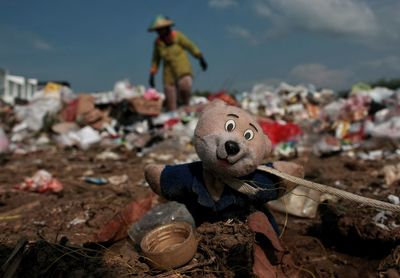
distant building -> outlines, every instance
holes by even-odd
[[[38,84],[38,79],[27,78],[20,76],[13,75],[9,74],[7,70],[3,69],[0,69],[0,97],[6,102],[10,103],[14,103],[16,99],[28,100],[28,101],[32,99],[34,93],[36,92]]]

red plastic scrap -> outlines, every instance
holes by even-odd
[[[266,246],[260,242],[253,245],[253,257],[254,261],[253,266],[253,271],[256,276],[261,278],[280,277],[299,277],[298,267],[296,267],[290,254],[283,246],[267,217],[264,213],[258,211],[249,215],[247,222],[251,230],[256,233],[263,234],[271,245]],[[269,257],[273,257],[276,262],[270,261]],[[265,248],[269,248],[266,253]]]
[[[76,120],[77,114],[77,110],[79,102],[79,101],[78,97],[77,99],[73,100],[69,103],[67,105],[61,112],[60,115],[61,120],[68,122],[73,122]]]
[[[94,237],[94,241],[103,243],[106,242],[113,242],[121,239],[127,236],[128,229],[132,224],[136,222],[141,218],[151,209],[152,205],[153,199],[155,195],[153,193],[142,199],[131,202],[115,215]]]
[[[358,142],[364,139],[365,137],[365,129],[364,124],[361,124],[360,122],[360,124],[356,126],[355,130],[351,130],[351,132],[350,132],[344,136],[344,139],[350,140],[352,142]]]
[[[210,101],[214,100],[215,99],[220,99],[227,103],[228,104],[234,106],[238,106],[238,102],[230,95],[225,91],[220,91],[214,94],[209,96],[208,99]]]
[[[16,188],[21,190],[41,193],[48,192],[59,192],[63,190],[63,185],[48,172],[44,170],[38,170],[32,177],[28,177],[23,180],[25,181],[15,186]]]
[[[268,136],[271,141],[273,145],[290,140],[297,136],[302,134],[302,132],[300,128],[297,124],[292,123],[288,123],[282,124],[277,122],[264,120],[259,120],[258,122],[260,125],[264,133]]]
[[[273,227],[269,221],[265,214],[259,211],[257,211],[249,215],[247,222],[248,220],[248,225],[252,231],[263,234],[264,235],[271,241],[272,246],[276,251],[283,252],[285,251]]]
[[[164,126],[163,124],[164,129],[169,129],[176,125],[177,124],[181,121],[179,118],[171,118],[164,122]]]
[[[267,258],[263,250],[258,245],[254,245],[253,248],[253,259],[254,257],[253,270],[254,274],[261,278],[273,278],[278,277],[276,269],[274,268]]]

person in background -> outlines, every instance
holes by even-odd
[[[174,22],[168,18],[162,15],[158,15],[153,21],[148,29],[149,32],[157,32],[158,36],[155,41],[154,46],[149,81],[149,86],[155,88],[155,76],[158,70],[160,62],[163,61],[163,79],[164,91],[166,98],[166,107],[168,111],[173,111],[177,109],[178,103],[188,106],[191,94],[193,79],[192,67],[186,51],[199,60],[200,66],[204,72],[207,68],[207,63],[198,47],[181,32],[172,29]]]

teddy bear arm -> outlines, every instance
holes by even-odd
[[[157,194],[161,196],[161,174],[165,167],[165,165],[155,164],[150,164],[145,167],[144,171],[145,175],[145,179],[148,183],[153,191]]]
[[[303,166],[292,162],[280,161],[275,161],[277,162],[273,162],[273,167],[278,170],[287,174],[301,178],[304,178],[304,170]],[[284,180],[283,179],[281,186],[279,187],[284,187],[279,191],[283,193],[281,195],[286,193],[294,189],[297,185],[291,182]]]

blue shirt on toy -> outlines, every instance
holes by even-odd
[[[222,221],[231,218],[237,218],[243,220],[251,213],[257,210],[264,211],[277,231],[277,226],[271,214],[265,207],[265,203],[278,198],[279,178],[256,170],[248,176],[239,178],[242,180],[250,181],[261,189],[258,193],[252,196],[246,195],[234,190],[228,186],[225,186],[223,193],[218,201],[213,200],[204,183],[203,174],[203,166],[201,161],[191,163],[168,166],[161,172],[161,193],[165,198],[185,204],[195,220],[197,225],[199,225],[204,222],[211,222]],[[265,165],[272,168],[272,162]]]

